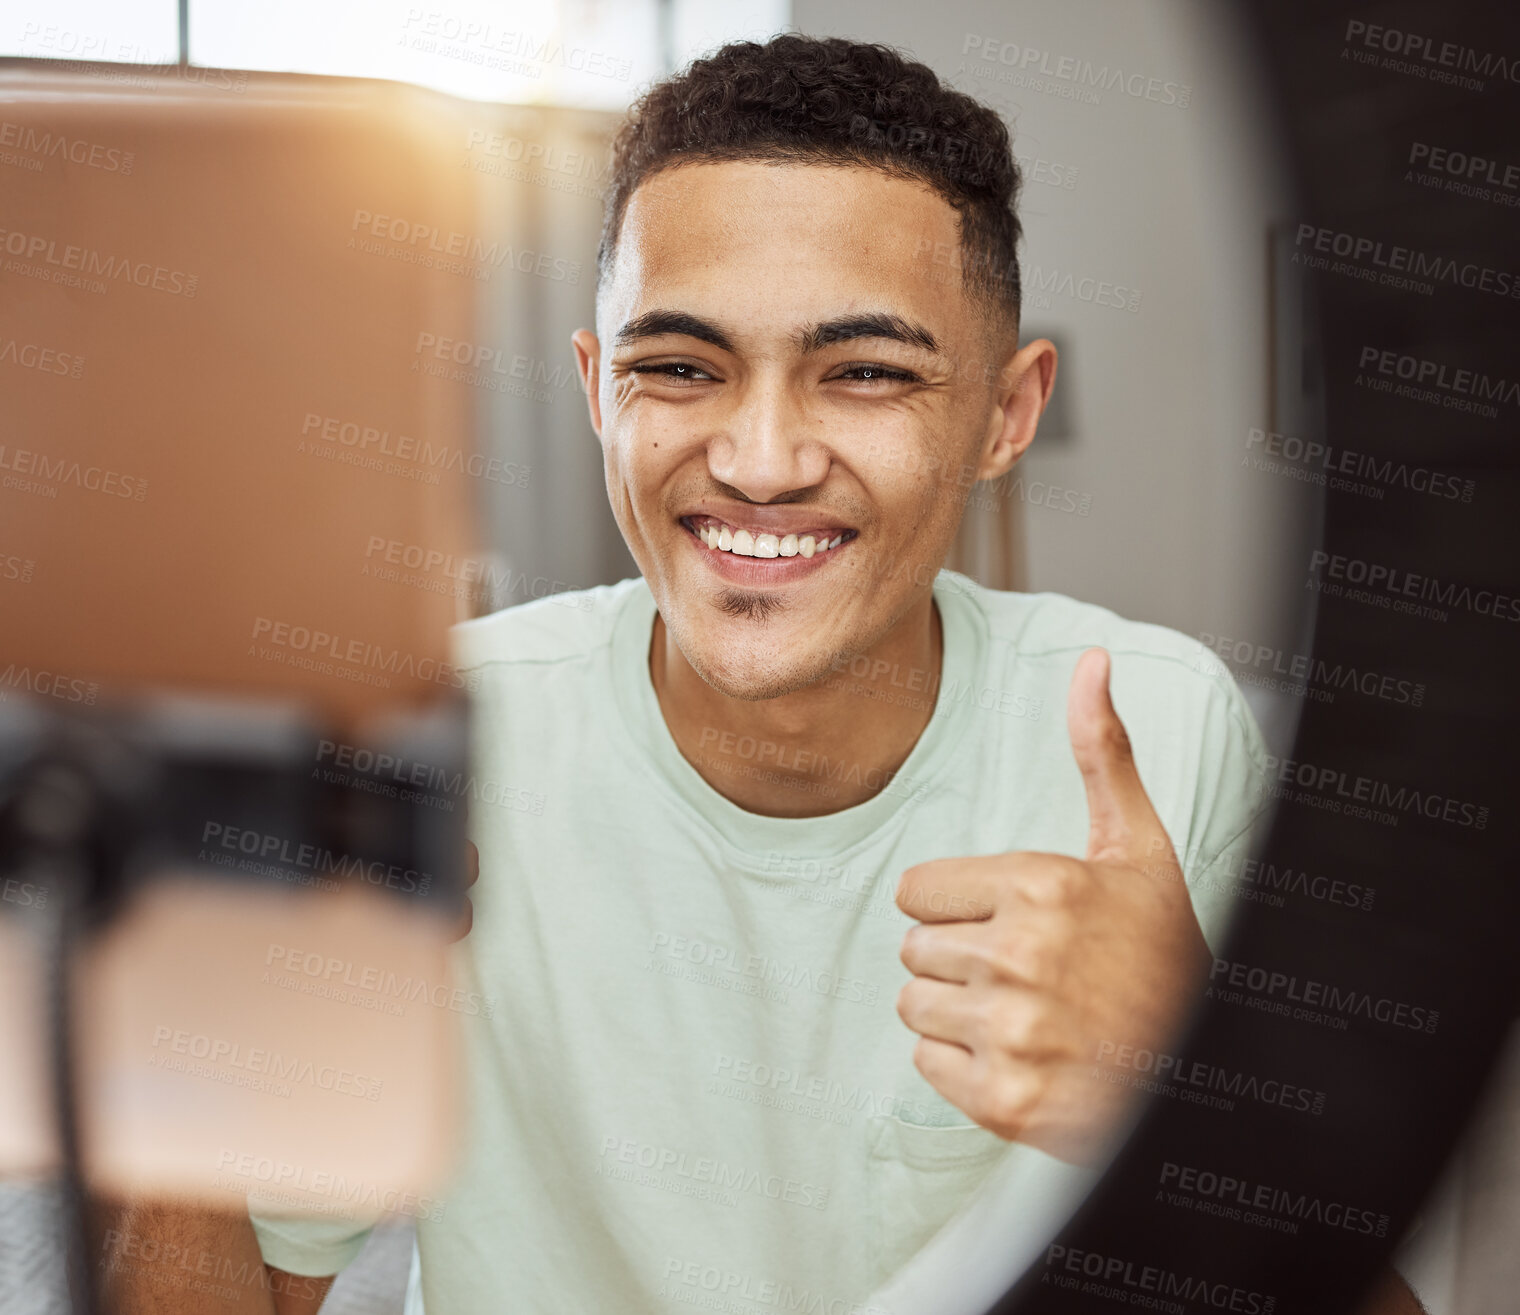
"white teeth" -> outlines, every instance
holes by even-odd
[[[843,532],[831,539],[811,534],[799,536],[793,532],[782,536],[769,532],[753,533],[744,529],[736,530],[725,524],[700,526],[697,533],[702,543],[711,549],[754,558],[770,558],[800,556],[808,558],[836,547],[843,541]]]

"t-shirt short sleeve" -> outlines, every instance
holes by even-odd
[[[1204,936],[1212,951],[1218,955],[1240,901],[1238,893],[1255,845],[1260,842],[1270,808],[1268,756],[1262,734],[1238,686],[1222,663],[1199,660],[1195,667],[1209,682],[1208,706],[1205,711],[1197,790],[1185,848],[1179,846],[1179,856]]]
[[[255,1213],[255,1203],[250,1201],[250,1217],[263,1259],[269,1266],[300,1276],[323,1277],[339,1273],[360,1253],[373,1227],[373,1222],[306,1213]]]

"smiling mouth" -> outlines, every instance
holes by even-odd
[[[756,558],[770,558],[811,557],[836,549],[858,537],[857,530],[820,528],[802,534],[790,533],[783,535],[736,526],[712,516],[701,515],[680,517],[683,526],[711,550],[737,556]]]

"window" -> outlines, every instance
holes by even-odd
[[[179,56],[178,14],[176,0],[7,0],[0,12],[0,55],[83,61],[160,64],[176,62]]]
[[[189,62],[199,66],[387,79],[418,84],[470,99],[622,109],[648,83],[727,40],[742,37],[765,38],[789,25],[789,0],[452,0],[188,0],[185,38]],[[180,57],[179,0],[11,0],[0,26],[0,55],[125,63],[173,63]]]

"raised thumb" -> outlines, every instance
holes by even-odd
[[[1085,784],[1090,823],[1087,859],[1108,861],[1125,860],[1144,866],[1157,863],[1176,865],[1170,842],[1141,782],[1135,763],[1129,737],[1113,706],[1109,689],[1111,660],[1104,648],[1086,650],[1077,663],[1068,696],[1068,730],[1073,753]]]

